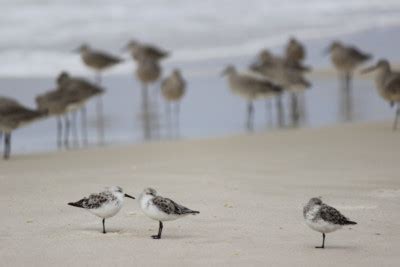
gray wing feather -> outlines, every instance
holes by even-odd
[[[199,213],[197,212],[189,209],[177,203],[170,199],[161,197],[162,196],[156,196],[158,197],[153,198],[152,202],[161,210],[167,214],[171,214],[182,215],[192,213]]]
[[[349,223],[349,220],[344,216],[337,210],[334,208],[324,204],[321,206],[320,213],[320,217],[324,220],[334,224],[345,225]]]

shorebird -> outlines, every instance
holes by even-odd
[[[398,120],[400,115],[400,72],[394,72],[391,68],[390,64],[386,59],[381,59],[373,66],[367,68],[362,71],[363,73],[374,72],[375,76],[375,82],[378,92],[383,99],[389,102],[391,106],[396,105],[396,110],[395,117],[393,125],[393,130],[397,129]]]
[[[294,124],[298,123],[301,115],[299,104],[299,95],[307,89],[311,87],[311,84],[308,80],[304,78],[304,73],[310,71],[309,67],[304,66],[299,62],[288,63],[286,59],[272,55],[268,50],[263,50],[259,55],[259,62],[251,65],[250,70],[257,72],[288,91],[291,97],[290,105],[291,115]],[[278,109],[278,117],[279,125],[283,126],[283,111]]]
[[[71,202],[67,204],[75,207],[83,208],[87,210],[98,217],[102,218],[103,234],[107,233],[106,232],[105,227],[105,219],[112,217],[118,213],[122,207],[124,202],[124,197],[135,199],[135,198],[129,195],[124,193],[122,188],[118,186],[112,186],[97,194],[92,194],[88,197],[86,197],[76,202]]]
[[[28,108],[23,106],[15,100],[8,98],[4,97],[0,97],[0,131],[4,136],[4,149],[3,158],[7,160],[10,156],[11,150],[11,135],[13,131],[25,125],[33,122],[47,115],[47,112],[34,110]]]
[[[300,63],[301,62],[305,59],[306,55],[306,52],[304,46],[297,40],[293,37],[290,38],[285,50],[285,58],[286,58],[288,62]]]
[[[187,208],[179,204],[168,198],[158,196],[156,190],[149,188],[145,188],[139,197],[140,206],[145,215],[154,220],[159,221],[159,227],[158,234],[151,236],[154,239],[161,239],[163,224],[164,221],[170,221],[175,220],[181,218],[190,214],[195,215],[200,213],[199,211],[195,211]]]
[[[105,52],[101,51],[93,50],[88,44],[83,44],[75,50],[81,53],[81,58],[85,65],[94,70],[96,74],[95,77],[95,81],[99,86],[101,83],[101,73],[106,70],[124,61],[123,59]],[[104,125],[103,118],[104,120],[103,111],[103,106],[102,99],[100,96],[97,100],[97,122],[99,129],[98,136],[99,134],[99,143],[103,145],[104,139]]]
[[[167,58],[170,54],[169,52],[162,49],[154,45],[141,43],[135,40],[130,40],[124,49],[129,50],[131,54],[133,60],[139,61],[142,57],[152,60],[157,61]]]
[[[163,96],[166,101],[167,112],[167,116],[170,117],[170,105],[175,104],[175,110],[176,120],[178,120],[179,112],[179,101],[181,100],[185,93],[185,89],[186,83],[184,79],[182,77],[180,70],[176,69],[171,73],[171,75],[164,79],[161,85],[161,92]]]
[[[90,46],[86,44],[82,44],[82,45],[78,47],[75,51],[80,52],[81,58],[85,65],[94,70],[96,74],[96,83],[101,84],[101,73],[106,70],[124,61],[122,59],[103,51],[94,50]]]
[[[333,232],[341,228],[346,225],[353,225],[358,223],[349,220],[344,216],[340,212],[334,208],[323,203],[320,198],[311,198],[308,203],[304,206],[303,210],[303,214],[306,224],[312,229],[318,232],[322,233],[323,238],[321,247],[320,245],[315,248],[325,248],[325,238],[327,233]]]
[[[352,46],[346,45],[338,41],[335,41],[327,48],[326,53],[330,53],[331,62],[337,70],[339,75],[339,79],[341,83],[341,88],[344,92],[343,99],[344,105],[343,110],[345,114],[346,119],[350,119],[352,114],[352,110],[351,81],[353,73],[357,68],[366,62],[371,59],[371,55],[364,52],[357,48]]]
[[[243,73],[239,73],[234,66],[230,65],[223,71],[222,75],[227,75],[228,84],[233,93],[237,94],[241,96],[247,100],[247,121],[246,125],[249,130],[252,130],[253,126],[253,114],[254,112],[253,101],[259,98],[270,98],[275,96],[279,96],[282,92],[282,88],[276,85],[270,81],[266,79]]]

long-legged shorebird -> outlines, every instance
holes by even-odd
[[[102,219],[103,230],[103,234],[107,233],[106,232],[105,225],[105,219],[112,217],[118,213],[121,209],[123,205],[124,201],[124,197],[135,199],[135,198],[129,195],[124,193],[122,188],[118,186],[111,186],[113,187],[106,188],[106,190],[96,194],[92,194],[88,197],[86,197],[76,202],[72,202],[68,203],[68,205],[85,209]]]
[[[140,206],[145,215],[154,220],[159,221],[159,227],[158,234],[151,237],[154,239],[161,239],[164,221],[170,221],[178,219],[188,215],[195,215],[200,213],[199,211],[195,211],[185,207],[179,204],[168,198],[158,196],[156,190],[150,188],[146,188],[139,197]]]
[[[62,145],[62,118],[63,116],[65,121],[64,132],[64,146],[68,148],[69,146],[69,137],[70,121],[68,114],[72,113],[75,139],[74,142],[76,146],[78,143],[77,137],[76,114],[77,110],[81,109],[82,144],[88,145],[87,129],[86,106],[86,102],[92,98],[104,92],[102,88],[87,81],[81,78],[77,78],[71,77],[67,72],[62,72],[57,79],[57,83],[58,89],[44,93],[36,97],[36,102],[39,110],[46,110],[50,116],[56,116],[57,120],[57,145],[60,149]]]
[[[170,56],[170,52],[169,52],[154,45],[150,44],[140,43],[139,41],[135,40],[130,40],[124,49],[129,50],[131,54],[133,60],[139,61],[142,58],[150,59],[151,60],[158,61],[166,58]]]
[[[251,65],[250,69],[261,74],[288,91],[290,94],[290,106],[291,116],[293,124],[297,124],[301,116],[300,108],[298,99],[300,94],[310,87],[311,83],[303,75],[311,69],[303,65],[299,62],[289,64],[285,58],[275,56],[267,50],[263,50],[259,55],[259,62]],[[283,126],[283,111],[278,109],[278,121],[280,126]]]
[[[400,72],[394,72],[391,68],[390,64],[387,60],[381,59],[375,65],[365,69],[362,71],[363,73],[374,72],[375,76],[375,82],[378,92],[383,99],[389,102],[391,106],[396,105],[395,117],[393,125],[393,130],[397,130],[398,121],[400,114]]]
[[[282,93],[282,88],[276,85],[269,80],[242,73],[238,73],[234,66],[229,66],[223,71],[223,75],[227,76],[228,83],[233,93],[237,94],[241,96],[247,100],[247,120],[246,124],[248,129],[251,130],[253,129],[253,114],[254,112],[253,101],[259,98],[266,98],[278,96]]]
[[[106,70],[124,61],[122,59],[103,51],[94,50],[88,44],[83,44],[75,50],[81,53],[81,58],[85,65],[94,70],[96,74],[95,79],[96,82],[99,86],[101,83],[101,73]],[[97,100],[97,122],[99,130],[98,132],[99,138],[99,143],[102,144],[104,143],[104,125],[103,106],[102,99],[100,96]]]
[[[353,225],[358,223],[349,220],[344,216],[340,212],[334,208],[323,203],[320,198],[311,198],[308,203],[304,206],[303,210],[303,214],[306,224],[312,229],[321,233],[322,233],[323,238],[321,247],[320,245],[315,248],[325,248],[325,238],[327,233],[331,233],[341,228],[346,225]]]
[[[366,62],[371,59],[371,55],[364,52],[357,48],[352,46],[346,45],[338,41],[333,41],[326,51],[326,52],[330,54],[331,61],[334,66],[338,72],[339,76],[340,86],[344,93],[343,97],[344,105],[343,107],[346,119],[350,119],[352,115],[352,108],[351,83],[353,72],[360,66]]]
[[[292,37],[290,38],[285,50],[285,57],[290,61],[297,62],[301,62],[305,59],[306,55],[306,51],[304,47],[296,38]]]
[[[166,104],[166,116],[170,119],[171,110],[170,106],[174,104],[175,106],[175,120],[178,125],[179,118],[179,103],[185,93],[185,89],[186,83],[181,74],[180,70],[176,69],[171,73],[171,75],[164,79],[161,85],[161,91],[163,96],[166,101],[165,106]]]
[[[11,135],[13,131],[25,125],[33,122],[37,120],[46,116],[48,112],[33,110],[23,106],[15,100],[8,98],[4,97],[0,97],[0,130],[4,135],[4,151],[3,155],[4,159],[8,159],[10,157],[11,149]]]

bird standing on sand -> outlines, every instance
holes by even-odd
[[[334,208],[323,203],[320,198],[311,198],[308,203],[304,206],[303,213],[304,218],[307,225],[312,229],[318,232],[322,233],[323,238],[321,247],[320,245],[315,248],[325,248],[325,238],[327,233],[333,232],[341,228],[346,225],[354,225],[358,223],[349,220],[344,216],[340,212]]]
[[[99,86],[101,83],[101,73],[106,70],[122,62],[123,59],[105,52],[91,49],[88,44],[83,44],[75,50],[81,53],[81,58],[85,65],[94,70],[96,74],[95,79],[96,82]],[[98,133],[99,143],[102,144],[104,143],[104,125],[103,106],[102,99],[103,98],[99,97],[97,103],[97,115]]]
[[[222,74],[227,76],[228,83],[233,93],[237,94],[241,96],[247,100],[247,120],[246,124],[248,129],[251,130],[253,129],[253,114],[254,112],[253,101],[259,98],[266,98],[278,96],[282,93],[282,88],[267,80],[262,78],[242,73],[238,73],[235,67],[230,65],[224,70]]]
[[[179,103],[185,93],[185,89],[186,83],[181,74],[180,70],[176,69],[171,73],[171,75],[164,79],[161,85],[161,92],[163,96],[166,101],[166,109],[168,118],[170,118],[171,108],[170,110],[170,105],[175,105],[175,117],[177,124],[179,119]]]
[[[98,217],[102,218],[103,230],[103,234],[107,233],[106,232],[105,227],[105,219],[112,217],[118,213],[122,207],[124,202],[124,197],[135,199],[135,198],[129,195],[124,193],[122,188],[118,186],[112,186],[101,192],[97,194],[92,194],[86,198],[86,197],[76,202],[71,202],[67,204],[75,207],[83,208],[87,210]]]
[[[331,61],[334,66],[339,74],[339,79],[341,83],[341,88],[344,94],[343,97],[343,108],[344,114],[346,119],[351,119],[352,114],[352,110],[351,81],[353,73],[356,69],[358,67],[363,64],[371,58],[371,55],[366,53],[355,47],[346,45],[338,41],[334,41],[327,49],[326,52],[330,54]]]
[[[124,49],[129,50],[131,54],[133,60],[137,61],[141,59],[142,57],[156,61],[158,61],[166,58],[169,57],[170,53],[154,45],[141,43],[135,40],[130,40]]]
[[[33,122],[37,120],[46,116],[48,112],[44,111],[33,110],[23,106],[15,100],[8,98],[4,97],[0,97],[0,131],[4,136],[4,147],[3,158],[7,160],[10,156],[11,150],[11,135],[13,131],[25,125]]]
[[[158,196],[156,190],[149,188],[145,188],[139,197],[140,206],[145,215],[154,220],[159,221],[159,227],[158,234],[151,237],[154,239],[161,239],[163,224],[164,221],[170,221],[175,220],[181,218],[190,214],[195,215],[200,213],[199,211],[195,211],[187,208],[179,204],[168,198]]]
[[[387,60],[382,59],[377,62],[377,64],[368,68],[367,68],[362,71],[364,73],[373,72],[375,75],[375,81],[376,87],[381,97],[385,100],[389,102],[391,106],[396,105],[395,117],[393,125],[393,130],[397,129],[398,120],[400,116],[400,72],[396,72],[392,71],[390,64]]]

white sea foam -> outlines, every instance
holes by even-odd
[[[0,0],[2,15],[0,19],[0,75],[24,76],[51,75],[60,69],[67,69],[84,74],[85,70],[76,58],[70,55],[71,50],[82,42],[88,42],[94,46],[117,52],[129,38],[143,39],[160,45],[174,51],[172,62],[185,62],[254,54],[254,51],[262,47],[280,45],[291,35],[297,35],[304,39],[330,36],[372,27],[400,24],[400,0],[340,0],[336,1],[324,0],[299,1],[295,0],[249,0],[245,1],[221,0],[205,0],[201,1],[177,0],[128,1],[122,0],[52,0]],[[122,73],[131,72],[131,68],[121,66],[113,73]]]

